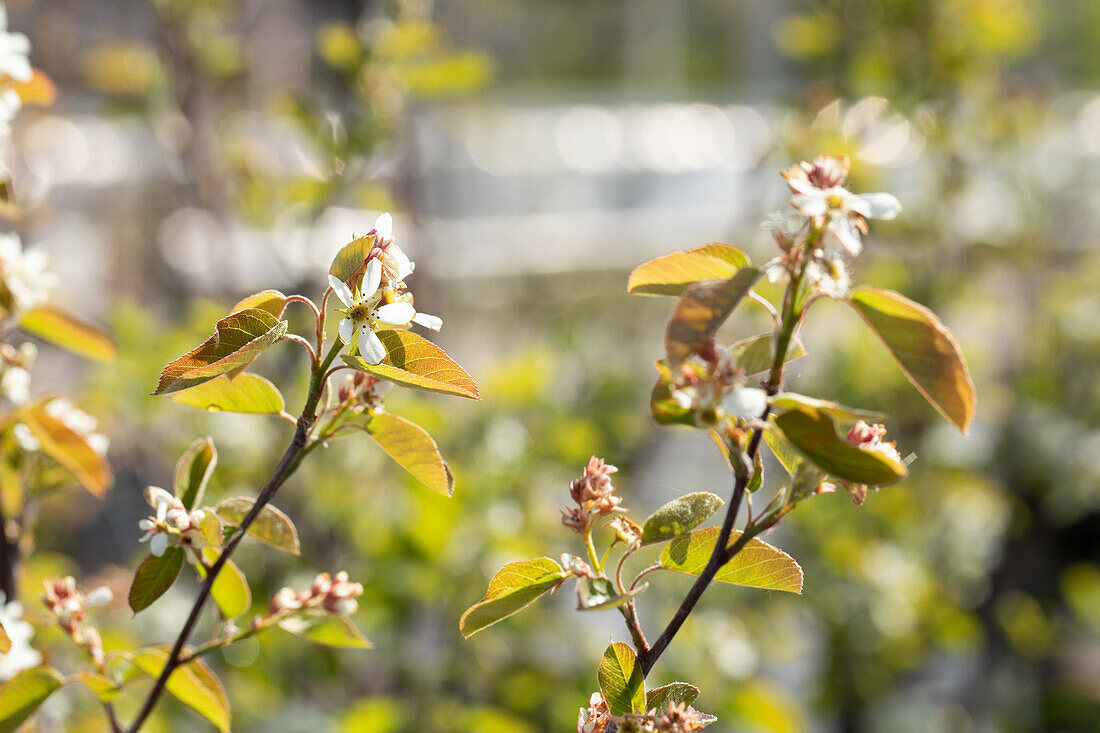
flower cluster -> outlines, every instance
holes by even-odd
[[[714,717],[697,711],[689,705],[669,703],[665,710],[652,710],[644,714],[629,714],[620,719],[612,716],[606,702],[600,693],[596,692],[591,695],[587,708],[580,708],[576,729],[577,733],[604,733],[612,721],[617,723],[617,730],[623,733],[692,733],[702,730],[715,721]]]
[[[180,499],[160,487],[150,486],[145,489],[145,498],[155,513],[139,521],[139,528],[146,533],[139,541],[149,541],[151,554],[160,557],[171,543],[194,553],[204,547],[221,545],[221,522],[212,510],[197,509],[189,512]]]
[[[357,411],[364,411],[372,414],[384,411],[382,400],[384,390],[388,387],[389,383],[361,371],[356,371],[352,374],[348,375],[337,390],[338,401],[340,405],[346,405]]]
[[[442,320],[436,316],[417,312],[414,307],[412,294],[407,291],[404,279],[413,273],[415,266],[394,241],[391,216],[387,213],[380,216],[369,236],[374,236],[373,244],[366,260],[361,286],[352,291],[347,284],[334,276],[330,276],[330,286],[337,297],[346,307],[338,328],[341,340],[347,344],[357,337],[359,354],[370,364],[378,364],[386,357],[386,349],[375,332],[385,327],[407,328],[414,323],[433,330],[441,328]]]
[[[727,349],[720,348],[713,339],[706,339],[695,349],[695,353],[704,364],[701,372],[694,363],[687,362],[673,375],[670,385],[670,395],[681,408],[692,410],[696,423],[702,427],[713,427],[730,418],[745,420],[761,417],[767,405],[767,395],[764,390],[745,386],[745,371],[738,367]]]
[[[45,606],[57,617],[59,625],[69,634],[74,641],[84,647],[97,665],[101,665],[103,661],[103,645],[99,634],[95,627],[84,625],[87,608],[106,605],[113,600],[113,594],[107,586],[98,587],[87,594],[77,590],[75,580],[71,575],[63,578],[51,579],[44,581],[45,590],[42,599]]]
[[[14,233],[2,233],[0,237],[0,306],[9,311],[32,309],[46,302],[51,292],[58,285],[58,279],[56,274],[48,270],[48,255],[44,248],[37,246],[24,249],[19,236]]]
[[[32,342],[25,342],[17,349],[6,343],[0,344],[0,397],[7,400],[16,405],[24,404],[30,400],[30,390],[31,378],[29,370],[37,355],[37,348]]]
[[[30,43],[25,34],[9,32],[6,6],[0,3],[0,140],[6,140],[11,130],[11,123],[21,108],[22,103],[19,95],[14,88],[15,84],[31,81],[33,70],[29,61]]]
[[[23,605],[17,601],[7,602],[4,594],[0,591],[0,622],[11,641],[11,648],[6,654],[0,655],[0,682],[5,682],[21,672],[36,667],[42,663],[42,654],[30,645],[34,632],[34,627],[23,619]]]
[[[886,442],[881,439],[888,433],[884,425],[878,424],[871,425],[861,420],[851,428],[846,437],[846,442],[862,450],[878,453],[895,462],[902,463],[903,459],[898,451],[894,442]],[[815,493],[823,494],[835,492],[837,483],[841,484],[852,496],[854,503],[861,505],[865,500],[869,489],[868,485],[842,481],[822,480],[818,485]]]
[[[342,571],[331,576],[327,573],[320,573],[308,590],[299,593],[288,587],[281,588],[273,598],[269,607],[269,615],[275,615],[289,611],[308,609],[320,609],[332,614],[343,615],[353,615],[358,609],[357,598],[363,594],[363,585],[349,581],[347,573]]]
[[[613,495],[614,487],[611,482],[610,475],[618,471],[617,467],[605,463],[602,459],[592,456],[579,478],[570,482],[570,495],[577,506],[562,510],[562,523],[580,533],[585,533],[596,519],[614,512],[626,512],[619,506],[621,498]]]

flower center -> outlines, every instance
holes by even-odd
[[[844,200],[842,196],[838,194],[832,194],[827,198],[827,202],[830,207],[834,209],[839,209],[843,208]]]
[[[347,310],[347,314],[350,319],[355,322],[359,322],[365,320],[368,316],[370,312],[370,308],[365,304],[358,304],[351,307]]]

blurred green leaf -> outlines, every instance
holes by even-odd
[[[88,672],[80,672],[78,675],[80,679],[93,693],[98,699],[104,702],[111,702],[118,698],[122,692],[122,688],[112,680],[104,676]]]
[[[476,385],[471,377],[440,348],[433,343],[410,331],[398,330],[381,330],[376,333],[387,351],[387,356],[380,364],[371,365],[358,356],[345,354],[341,357],[348,365],[394,383],[411,388],[479,400],[480,396]]]
[[[791,556],[779,549],[756,538],[752,538],[738,554],[718,571],[713,580],[727,583],[770,590],[777,590],[801,594],[803,577],[802,568]],[[699,575],[707,564],[721,530],[717,526],[693,531],[672,541],[662,549],[659,562],[665,568],[692,575]],[[736,541],[742,533],[735,529],[730,536],[730,546]]]
[[[189,511],[195,509],[202,501],[206,487],[217,463],[218,454],[212,439],[207,437],[195,440],[181,456],[176,465],[174,472],[173,485],[175,495]]]
[[[896,359],[904,374],[933,407],[963,432],[967,432],[976,404],[975,388],[960,348],[954,336],[931,310],[892,291],[860,286],[851,293],[849,301]]]
[[[148,555],[137,568],[128,595],[129,606],[135,614],[149,606],[169,589],[179,576],[184,563],[183,549],[170,545],[161,556]]]
[[[258,414],[280,414],[285,406],[282,395],[274,384],[265,378],[255,374],[244,372],[234,376],[222,375],[210,381],[173,393],[169,398],[178,403],[214,412],[228,412]]]
[[[593,611],[617,608],[624,605],[648,588],[648,584],[644,584],[623,594],[618,594],[613,584],[605,578],[578,578],[578,610],[585,611]]]
[[[195,659],[173,670],[166,684],[166,690],[181,702],[190,707],[212,723],[223,733],[229,733],[231,723],[229,703],[224,686],[211,669],[199,659]],[[133,663],[141,671],[152,678],[156,679],[165,667],[171,647],[163,646],[141,649],[133,655]]]
[[[271,504],[266,504],[246,531],[249,535],[273,547],[296,555],[300,553],[300,547],[298,533],[293,521],[283,512]],[[221,501],[216,508],[218,515],[232,526],[239,526],[254,504],[254,497],[231,497]]]
[[[234,619],[246,613],[251,606],[252,600],[251,593],[245,574],[230,560],[222,567],[211,588],[211,596],[223,614],[228,619]],[[209,563],[217,559],[219,552],[211,548],[204,548],[204,555]],[[200,576],[205,578],[206,572],[200,567]]]
[[[38,709],[49,696],[63,685],[64,681],[58,671],[50,667],[38,667],[21,672],[0,686],[0,733],[10,733],[14,731]]]
[[[776,417],[775,423],[795,447],[807,458],[827,473],[840,479],[856,483],[877,486],[893,483],[904,477],[907,472],[905,466],[881,453],[862,449],[852,445],[838,435],[835,424],[826,412],[812,407],[804,406],[789,410]]]
[[[372,645],[363,635],[351,620],[345,616],[321,612],[305,612],[288,617],[279,622],[280,628],[309,641],[327,646],[342,648],[371,649]]]
[[[0,654],[5,654],[9,653],[12,647],[12,642],[7,632],[7,631],[0,622]]]
[[[524,609],[540,597],[556,587],[568,576],[557,561],[545,557],[508,563],[491,578],[485,597],[465,612],[460,619],[460,629],[466,638]]]
[[[651,392],[650,403],[651,414],[656,422],[663,425],[677,424],[695,426],[694,410],[683,407],[671,397],[671,372],[666,361],[662,360],[654,364],[659,373],[658,379]],[[690,369],[697,375],[701,376],[706,372],[702,366],[691,362],[686,362],[680,368],[686,367]]]
[[[687,494],[667,503],[658,509],[644,521],[641,541],[643,545],[665,541],[681,535],[700,524],[714,514],[724,503],[721,498],[711,492],[695,492]]]
[[[633,648],[628,644],[621,642],[614,642],[608,646],[598,667],[597,676],[601,692],[613,716],[621,716],[631,713],[646,713],[647,705],[644,677]]]
[[[880,421],[884,419],[883,414],[847,407],[831,401],[810,397],[792,392],[780,392],[769,400],[778,413],[802,407],[807,407],[821,411],[827,414],[835,421],[848,422],[855,422],[860,420],[871,421]]]
[[[280,320],[264,309],[252,307],[233,313],[217,321],[215,334],[197,348],[171,362],[164,368],[154,395],[162,395],[188,388],[227,373],[233,374],[243,371],[260,353],[285,335],[288,323]]]
[[[646,696],[646,710],[652,710],[656,709],[659,714],[665,712],[670,705],[692,705],[699,695],[701,691],[693,685],[681,682],[675,682],[647,691]]]
[[[774,358],[774,345],[775,337],[773,333],[769,332],[737,341],[728,348],[736,364],[744,369],[746,375],[750,376],[771,369]],[[786,363],[805,355],[805,349],[800,339],[796,336],[792,340],[787,352]]]
[[[786,438],[780,430],[774,428],[774,416],[770,422],[769,428],[765,430],[763,437],[765,443],[787,473],[793,476],[797,472],[800,465],[804,460],[793,445]]]
[[[667,362],[671,368],[676,368],[685,361],[703,340],[712,336],[725,321],[742,299],[746,296],[761,274],[759,270],[749,267],[744,267],[728,280],[708,280],[689,285],[684,291],[668,324],[665,339]]]
[[[115,358],[117,350],[115,343],[108,333],[99,327],[80,319],[60,309],[46,305],[31,309],[22,314],[19,325],[23,330],[40,337],[62,348],[89,359],[101,362],[110,362]]]
[[[24,423],[40,444],[40,450],[73,474],[76,478],[89,492],[98,497],[102,497],[114,482],[110,467],[105,458],[91,446],[83,435],[76,432],[65,423],[49,414],[47,406],[56,396],[46,396],[12,414],[11,418]]]
[[[635,268],[629,276],[627,290],[633,294],[678,296],[691,284],[706,280],[731,278],[740,269],[750,264],[747,255],[738,248],[726,244],[712,243],[705,246],[686,251],[677,251],[653,259]]]

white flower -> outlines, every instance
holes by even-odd
[[[843,298],[848,295],[851,284],[849,271],[842,257],[833,257],[829,258],[816,258],[807,263],[806,276],[808,281],[821,293],[831,298]]]
[[[790,203],[799,213],[823,223],[827,230],[851,256],[858,256],[862,250],[861,234],[866,233],[866,218],[872,218],[887,220],[895,218],[901,212],[901,205],[896,197],[888,193],[855,194],[841,186],[818,188],[808,181],[796,180],[788,182],[796,192],[791,196]]]
[[[39,450],[41,446],[37,438],[35,438],[28,427],[23,423],[17,423],[13,428],[13,437],[21,449],[27,452],[35,452]]]
[[[20,672],[36,667],[42,662],[42,654],[29,645],[35,631],[30,624],[22,620],[23,608],[19,602],[5,603],[4,593],[0,593],[0,620],[12,643],[11,650],[6,654],[0,656],[0,682],[9,680]]]
[[[722,402],[722,407],[727,413],[746,420],[760,417],[767,407],[768,396],[766,391],[759,388],[741,387],[732,390],[725,395]]]
[[[26,35],[19,33],[12,33],[7,31],[8,21],[6,7],[0,2],[0,74],[18,82],[25,82],[31,79],[33,72],[29,61],[30,43]]]
[[[381,261],[387,278],[395,282],[403,282],[405,278],[413,273],[415,265],[395,242],[392,232],[392,216],[388,213],[383,213],[377,219],[374,226],[375,238],[371,254]]]
[[[11,297],[13,307],[24,310],[33,308],[44,303],[58,283],[57,275],[48,271],[48,255],[42,247],[31,247],[24,250],[20,238],[14,233],[0,234],[0,279]]]
[[[154,510],[154,514],[139,521],[139,529],[146,533],[138,542],[150,541],[150,552],[158,557],[163,555],[169,543],[169,535],[172,530],[177,534],[190,526],[189,516],[183,504],[178,498],[161,488],[153,486],[147,486],[144,493],[146,501]]]
[[[20,111],[22,106],[22,101],[17,92],[12,89],[4,89],[0,91],[0,139],[5,139],[11,136],[11,126],[13,121]]]
[[[15,404],[23,404],[30,400],[30,388],[31,378],[29,372],[18,366],[10,365],[5,368],[0,376],[0,396]]]

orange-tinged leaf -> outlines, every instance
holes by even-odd
[[[975,388],[956,338],[931,310],[893,291],[860,286],[851,293],[849,301],[896,359],[904,374],[933,407],[966,434],[976,406]]]
[[[109,362],[115,358],[117,349],[110,335],[100,328],[60,309],[47,305],[28,310],[22,316],[19,324],[22,329],[67,350],[90,359],[101,362]]]
[[[387,356],[380,364],[371,365],[358,356],[345,354],[341,358],[350,366],[406,387],[480,400],[479,392],[473,379],[437,345],[410,331],[400,330],[381,330],[376,333],[387,351]]]
[[[762,589],[801,593],[803,584],[803,570],[789,554],[757,538],[752,538],[736,556],[718,571],[713,580]],[[659,562],[663,567],[691,575],[700,575],[708,562],[720,532],[718,526],[693,531],[672,541],[662,549]],[[742,533],[735,529],[730,538],[731,546]]]
[[[601,692],[613,716],[623,716],[630,713],[646,713],[646,696],[643,671],[637,661],[634,649],[628,644],[621,642],[612,642],[605,651],[597,670],[597,677]]]
[[[905,476],[907,472],[904,465],[879,452],[863,449],[852,445],[838,435],[835,423],[825,410],[804,405],[786,411],[775,418],[775,423],[791,443],[807,458],[818,467],[836,478],[856,483],[880,486],[896,482]]]
[[[393,414],[383,412],[373,415],[367,422],[364,429],[371,437],[394,461],[429,488],[450,497],[454,489],[454,477],[447,464],[442,458],[434,439],[423,429],[411,422]]]
[[[270,546],[297,555],[300,551],[299,539],[296,527],[290,518],[282,511],[270,504],[266,504],[249,527],[248,534]],[[240,496],[223,499],[216,507],[217,514],[230,525],[239,526],[256,501],[251,497]]]
[[[744,267],[728,280],[708,280],[690,285],[684,291],[668,325],[665,338],[667,361],[671,368],[676,368],[685,361],[703,340],[713,335],[756,282],[762,272],[754,268]]]
[[[170,397],[173,401],[200,409],[216,412],[229,412],[253,414],[280,414],[285,406],[283,398],[276,386],[264,377],[251,373],[243,372],[234,376],[224,375],[198,385],[173,393]]]
[[[651,295],[680,295],[690,284],[711,279],[729,279],[740,269],[750,264],[747,256],[739,248],[719,243],[713,243],[687,251],[677,251],[655,258],[635,268],[629,277],[627,289],[629,293]]]
[[[266,290],[254,294],[241,300],[234,305],[229,313],[235,313],[250,308],[258,308],[266,311],[277,317],[281,316],[286,304],[287,296],[277,290]]]
[[[342,281],[347,281],[359,271],[373,246],[374,240],[374,234],[353,239],[350,243],[341,248],[331,263],[329,273]]]
[[[113,475],[105,457],[96,452],[83,436],[47,412],[46,406],[54,397],[46,397],[18,411],[18,420],[24,423],[39,442],[42,451],[70,471],[88,491],[101,498],[113,483]]]
[[[211,669],[199,659],[195,659],[175,669],[169,677],[166,687],[169,693],[211,722],[223,733],[228,733],[231,721],[229,703],[224,686]],[[145,674],[155,679],[162,671],[168,658],[170,647],[165,646],[141,649],[133,655],[133,664]]]
[[[24,82],[17,82],[13,87],[24,106],[52,106],[57,99],[57,88],[54,82],[45,72],[38,68],[33,68],[31,78]]]
[[[175,467],[173,479],[173,491],[188,510],[194,510],[201,502],[207,485],[217,463],[218,454],[215,445],[210,437],[196,439],[181,456]]]
[[[12,642],[6,630],[0,622],[0,654],[5,654],[9,653],[12,647]]]
[[[258,354],[284,336],[288,325],[286,321],[281,321],[267,311],[259,308],[248,308],[226,316],[217,323],[215,333],[204,343],[192,351],[168,364],[163,371],[154,395],[166,394],[188,388],[228,373],[238,373],[244,370]]]
[[[491,580],[484,598],[465,612],[460,619],[460,630],[467,639],[476,633],[520,611],[557,586],[568,576],[559,564],[551,558],[544,557],[509,563],[496,573]]]

